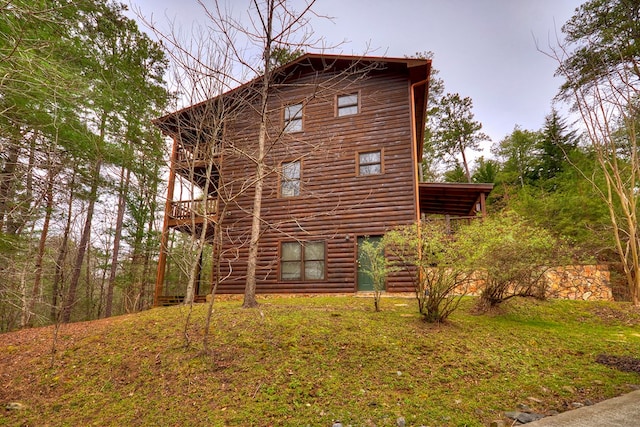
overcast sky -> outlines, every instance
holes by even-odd
[[[320,15],[331,16],[332,20],[314,19],[312,23],[315,36],[321,36],[331,45],[344,41],[340,48],[330,53],[361,54],[368,51],[371,55],[402,57],[424,51],[432,51],[434,55],[433,66],[439,70],[447,92],[456,92],[473,99],[475,116],[483,125],[483,130],[495,141],[499,141],[511,132],[516,124],[531,131],[539,129],[550,109],[561,80],[553,76],[557,64],[538,50],[536,43],[544,50],[561,35],[560,29],[583,1],[575,0],[317,0],[314,10]],[[171,19],[187,33],[194,22],[206,23],[201,9],[196,0],[131,0],[147,16],[153,14],[154,20],[161,24]],[[237,11],[246,10],[250,0],[226,0]],[[302,0],[293,0],[294,7],[301,7]]]

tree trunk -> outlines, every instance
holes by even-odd
[[[67,219],[60,248],[58,254],[56,261],[53,285],[52,288],[52,299],[50,316],[52,321],[57,324],[58,320],[58,298],[61,297],[61,289],[63,282],[63,268],[67,253],[68,240],[70,232],[72,220],[72,211],[74,199],[74,193],[73,189],[75,181],[75,172],[73,173],[69,187],[69,199],[67,213]]]
[[[203,235],[198,243],[197,242],[198,247],[194,258],[194,262],[192,262],[189,274],[189,280],[184,301],[184,304],[189,304],[193,303],[199,290],[199,285],[202,268],[203,251],[205,243],[204,238],[204,231]],[[203,225],[203,229],[206,229],[207,225]]]
[[[117,270],[119,253],[125,210],[125,198],[128,191],[131,171],[127,169],[125,177],[125,168],[124,164],[121,168],[120,176],[121,184],[119,194],[118,206],[112,258],[106,298],[105,311],[105,317],[110,317],[112,314],[113,294]]]
[[[92,246],[88,245],[86,251],[85,259],[86,257],[85,268],[85,319],[83,320],[88,320],[92,319],[93,305],[93,289],[91,281],[91,247]],[[90,241],[91,231],[90,229],[89,237],[88,241]]]
[[[50,221],[53,209],[53,187],[55,175],[50,168],[46,191],[46,207],[43,228],[40,236],[37,255],[35,265],[35,275],[31,298],[29,302],[27,318],[23,321],[23,327],[30,326],[31,322],[30,318],[34,311],[36,302],[39,297],[41,288],[42,267],[46,246]]]
[[[66,323],[70,322],[72,309],[76,301],[76,295],[81,273],[82,266],[89,242],[89,239],[96,200],[102,162],[99,158],[95,164],[93,173],[88,207],[84,225],[73,270],[68,292],[63,308],[62,315],[62,322]]]
[[[460,150],[463,162],[465,173],[467,180],[468,184],[472,182],[470,171],[466,157],[465,150],[461,143],[460,146]]]
[[[244,299],[242,307],[247,308],[257,307],[258,303],[256,299],[256,272],[260,233],[261,231],[261,208],[263,184],[263,160],[260,155],[256,170],[257,177],[255,186],[254,201],[252,215],[251,237],[250,241],[247,265],[247,275],[245,287]],[[264,149],[264,136],[261,129],[261,141],[259,144],[261,155]]]
[[[209,336],[213,311],[214,302],[217,289],[221,279],[220,275],[221,271],[220,266],[222,259],[222,221],[221,219],[214,224],[214,237],[212,259],[212,267],[213,285],[210,294],[210,299],[207,306],[207,311],[203,334],[203,347],[205,351],[209,351]],[[224,217],[225,209],[218,209],[220,219]],[[220,202],[220,198],[218,198],[218,202]]]
[[[15,183],[15,173],[20,152],[19,144],[16,140],[8,143],[6,148],[7,156],[2,172],[0,172],[0,232],[5,228],[6,216],[8,220],[8,209],[10,196]]]
[[[256,273],[260,234],[261,234],[261,210],[265,163],[265,150],[267,134],[267,126],[268,116],[267,105],[270,86],[271,70],[272,27],[273,21],[274,3],[269,1],[267,20],[264,24],[266,38],[264,48],[264,70],[261,93],[260,124],[258,138],[258,149],[256,157],[256,179],[252,213],[252,220],[251,233],[247,265],[247,273],[243,305],[242,308],[250,308],[258,306],[256,298]]]

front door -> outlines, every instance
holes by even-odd
[[[365,239],[371,241],[378,246],[383,236],[369,236],[367,237],[359,237],[357,242],[358,246],[357,279],[357,287],[358,291],[374,291],[374,286],[373,281],[370,275],[364,272],[370,268],[370,263],[368,259],[363,254],[361,250],[362,243]]]

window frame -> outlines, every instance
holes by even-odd
[[[311,241],[279,241],[279,256],[278,258],[279,272],[278,276],[280,281],[287,282],[323,282],[327,280],[327,244],[326,240],[315,240]],[[322,262],[322,278],[307,278],[305,263]],[[306,244],[322,244],[322,249],[323,259],[306,259]],[[284,245],[296,245],[299,247],[300,259],[296,260],[283,260]],[[294,264],[298,264],[298,278],[284,278],[283,276],[285,263]]]
[[[284,105],[283,112],[283,132],[288,134],[295,133],[304,132],[304,105],[302,101],[297,103]],[[291,112],[295,107],[299,107],[298,112],[291,117]],[[299,122],[299,129],[297,125],[293,130],[292,127],[292,123],[296,123]]]
[[[384,160],[384,150],[382,147],[381,149],[371,150],[364,150],[356,152],[356,176],[370,177],[373,176],[382,175],[385,173]],[[379,153],[380,158],[378,162],[365,163],[361,163],[361,155],[368,154],[372,153]],[[379,165],[380,169],[380,173],[374,173],[362,174],[361,171],[362,166],[371,166],[374,165]]]
[[[280,169],[278,187],[278,194],[280,198],[294,198],[299,197],[302,193],[302,169],[303,165],[301,159],[295,159],[297,160],[282,161],[280,164]],[[289,165],[298,163],[298,174],[297,179],[288,179],[285,175],[285,165]],[[288,183],[297,183],[297,192],[294,191],[295,194],[291,195],[285,195],[283,191],[283,186]]]
[[[361,106],[360,99],[361,101],[360,90],[355,92],[336,95],[335,106],[335,117],[347,117],[355,115],[360,114],[361,110]],[[356,96],[356,102],[342,106],[341,107],[340,102],[341,98]],[[342,110],[351,108],[356,107],[356,111],[351,113],[341,114]]]

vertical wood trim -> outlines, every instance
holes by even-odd
[[[170,169],[168,181],[167,195],[165,203],[165,207],[159,257],[158,262],[155,288],[154,295],[154,306],[159,306],[159,298],[163,293],[168,248],[169,232],[169,215],[171,211],[171,204],[173,200],[176,174],[177,158],[177,149],[178,145],[177,138],[173,137],[173,143],[172,152],[170,160]]]
[[[417,234],[419,241],[421,238],[421,219],[420,212],[419,189],[419,179],[418,168],[421,164],[422,152],[418,158],[417,147],[418,147],[416,123],[415,89],[419,84],[428,84],[428,78],[425,80],[411,84],[409,89],[410,95],[410,117],[412,141],[412,153],[413,159],[412,161],[414,177],[413,187],[415,203],[415,221],[417,224]],[[422,245],[418,244],[418,256],[420,260],[422,256]],[[423,279],[421,270],[419,273],[419,280]]]
[[[426,84],[428,83],[428,79],[414,83],[410,85],[410,104],[412,147],[413,161],[412,161],[414,176],[414,181],[413,186],[415,202],[415,220],[420,223],[419,185],[419,180],[418,167],[421,165],[422,153],[418,156],[417,149],[418,145],[417,136],[416,121],[415,88],[420,85]],[[417,230],[421,230],[419,226]]]

